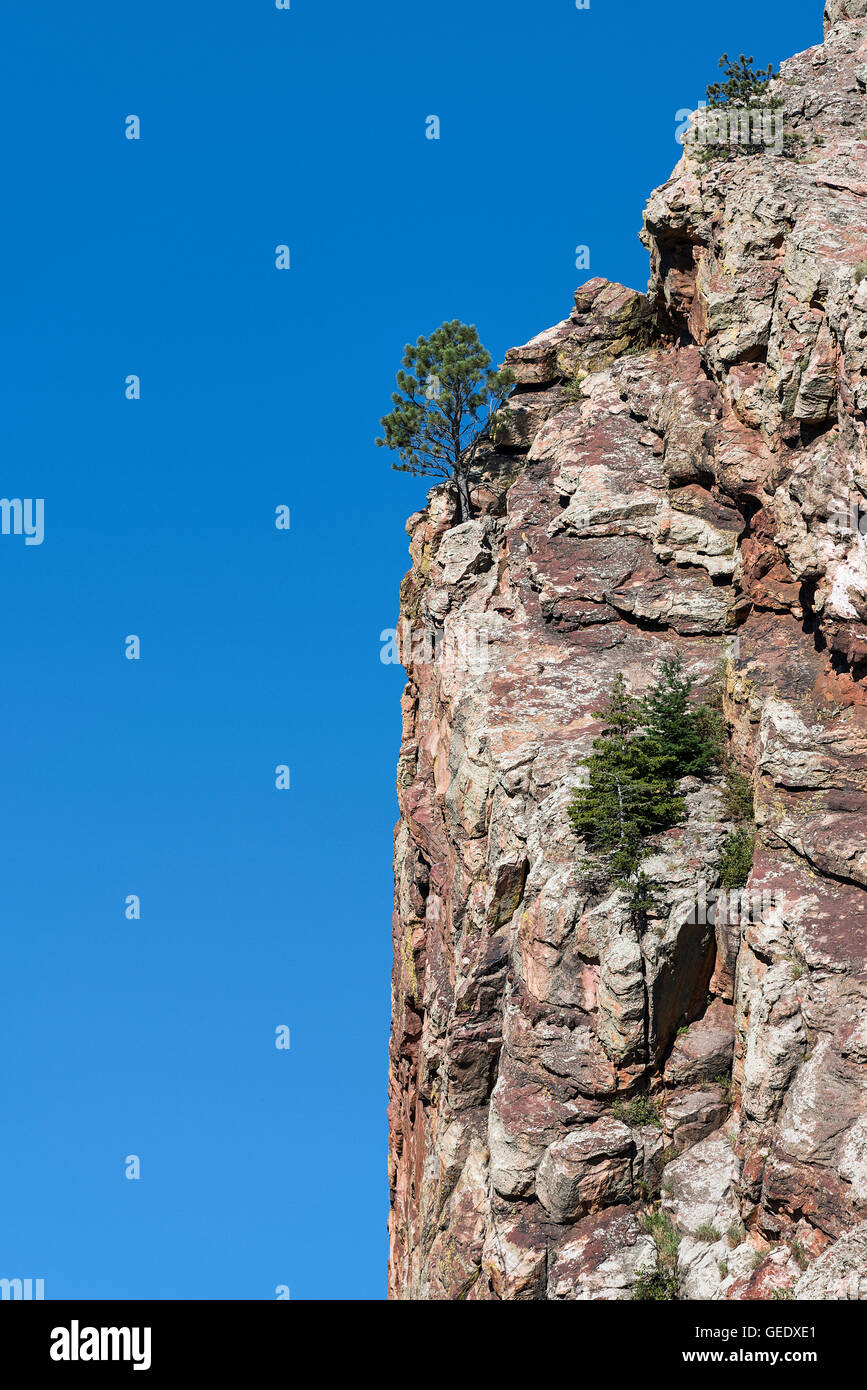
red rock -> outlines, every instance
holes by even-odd
[[[688,1027],[676,1040],[664,1069],[664,1079],[669,1086],[677,1086],[704,1081],[712,1081],[731,1071],[734,1042],[733,1009],[720,999],[715,999],[702,1017]]]

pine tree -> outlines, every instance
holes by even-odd
[[[603,733],[593,741],[594,753],[583,762],[588,771],[585,785],[576,788],[569,812],[573,828],[583,836],[597,866],[606,877],[616,878],[631,889],[638,885],[644,837],[657,827],[660,815],[658,807],[662,801],[671,802],[668,784],[652,767],[646,756],[641,733],[642,703],[628,693],[623,676],[621,672],[616,677],[608,704],[595,715],[605,721]]]
[[[682,655],[678,651],[673,658],[662,660],[660,677],[642,701],[642,710],[646,755],[650,764],[660,776],[673,783],[686,776],[705,776],[717,757],[717,747],[708,734],[703,708],[690,706],[690,695],[695,681],[684,675]],[[666,820],[668,812],[661,806],[661,818]]]
[[[427,338],[420,336],[415,345],[407,344],[396,380],[398,390],[391,395],[394,409],[380,420],[385,435],[376,439],[377,446],[395,449],[400,461],[392,466],[399,471],[453,479],[457,489],[460,521],[470,519],[469,473],[481,441],[488,435],[491,421],[509,394],[515,378],[511,370],[491,371],[491,355],[482,347],[476,328],[456,320],[444,323]]]
[[[753,68],[754,57],[741,54],[736,62],[729,59],[728,53],[723,53],[718,66],[724,70],[726,81],[710,84],[706,90],[706,97],[711,108],[729,105],[744,109],[783,105],[779,97],[772,103],[768,97],[767,89],[774,76],[773,63],[763,70]]]
[[[717,743],[709,736],[703,708],[689,705],[694,681],[684,675],[681,654],[662,661],[660,676],[646,696],[639,700],[628,693],[622,672],[616,676],[607,706],[596,714],[605,724],[602,734],[593,741],[593,752],[584,762],[587,772],[585,784],[576,788],[568,811],[573,828],[584,839],[588,854],[584,873],[601,882],[615,880],[625,890],[632,920],[642,926],[653,903],[652,887],[640,864],[647,852],[646,837],[675,825],[684,813],[684,802],[676,787],[682,776],[704,776],[718,757]]]

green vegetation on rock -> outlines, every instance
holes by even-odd
[[[663,1121],[657,1106],[648,1096],[641,1096],[629,1101],[619,1100],[614,1103],[612,1110],[616,1119],[632,1127],[651,1126],[662,1128]]]
[[[392,395],[394,409],[380,420],[385,433],[375,441],[378,446],[395,450],[399,460],[392,467],[417,475],[440,477],[455,481],[461,522],[471,518],[469,473],[481,443],[490,433],[493,419],[510,392],[515,378],[511,370],[491,371],[491,357],[480,342],[476,328],[456,320],[444,323],[427,338],[420,336],[415,345],[407,344],[396,379],[397,389]]]
[[[622,672],[616,676],[607,705],[596,716],[604,721],[603,733],[593,742],[593,752],[584,762],[587,772],[584,784],[576,788],[568,810],[572,826],[584,839],[588,853],[584,873],[599,882],[616,881],[627,894],[633,919],[640,923],[653,903],[650,884],[640,865],[647,852],[646,837],[676,825],[684,813],[684,802],[676,787],[681,777],[707,775],[718,757],[718,742],[708,734],[706,709],[689,704],[694,680],[684,675],[680,653],[662,662],[660,676],[641,700],[628,693]]]
[[[640,1226],[652,1237],[657,1253],[657,1266],[655,1270],[642,1272],[637,1278],[633,1287],[633,1300],[671,1301],[677,1298],[679,1284],[677,1270],[678,1253],[680,1242],[679,1234],[665,1211],[658,1207],[644,1212],[639,1217]]]
[[[747,828],[740,828],[726,837],[721,848],[719,865],[720,883],[723,888],[730,889],[740,888],[746,885],[752,867],[754,850],[754,832]]]

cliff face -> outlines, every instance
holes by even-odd
[[[596,279],[578,289],[571,317],[507,355],[518,381],[501,445],[484,456],[473,493],[478,518],[455,526],[455,499],[445,486],[410,521],[412,567],[401,590],[407,681],[399,772],[391,1071],[391,1297],[422,1299],[627,1299],[660,1259],[644,1215],[660,1207],[677,1230],[680,1298],[766,1298],[779,1286],[806,1298],[867,1297],[867,598],[867,3],[829,0],[824,44],[785,62],[775,90],[783,100],[788,152],[702,162],[689,152],[647,206],[643,238],[652,258],[648,296]],[[645,870],[657,886],[658,906],[639,935],[617,892],[591,895],[577,869],[583,851],[566,810],[617,672],[639,694],[678,649],[703,700],[720,690],[731,761],[755,789],[756,852],[745,898],[714,911],[721,845],[731,832],[719,778],[685,781],[686,820],[655,840]]]

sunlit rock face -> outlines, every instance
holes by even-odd
[[[647,296],[596,278],[578,289],[570,317],[507,355],[518,385],[474,481],[474,520],[456,526],[456,499],[442,486],[408,523],[412,566],[402,586],[401,615],[407,670],[395,853],[393,1024],[390,1077],[391,1297],[411,1299],[622,1299],[658,1267],[646,1212],[661,1209],[677,1235],[680,1298],[867,1297],[862,1255],[867,1218],[867,498],[867,22],[863,0],[828,0],[825,43],[784,63],[777,83],[790,150],[702,163],[689,151],[648,205],[643,236],[652,260]],[[617,891],[591,894],[579,870],[583,851],[566,809],[617,672],[640,694],[677,649],[705,699],[721,679],[730,764],[753,781],[757,838],[752,875],[740,902],[714,910],[721,847],[730,831],[720,778],[684,780],[685,820],[653,842],[645,867],[657,890],[647,930],[635,929]]]

